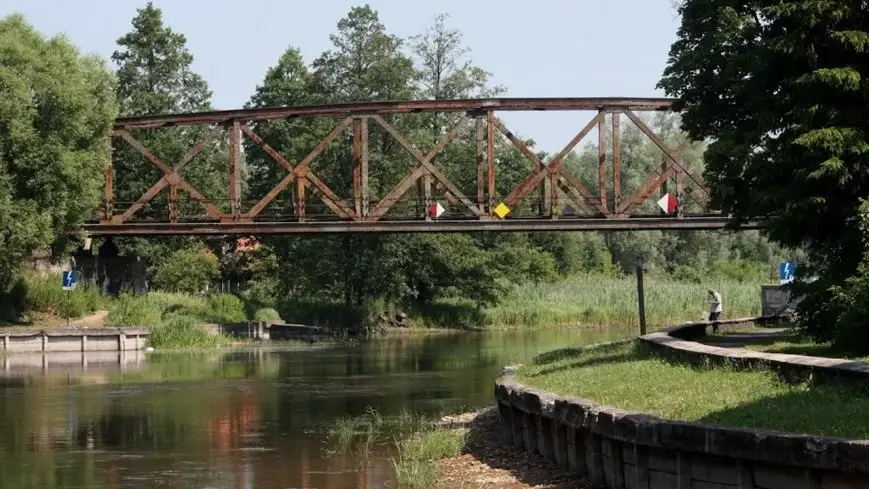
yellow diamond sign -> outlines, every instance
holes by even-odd
[[[507,215],[512,211],[502,202],[497,206],[495,207],[494,212],[499,218],[504,219],[506,215]]]

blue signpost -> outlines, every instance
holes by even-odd
[[[79,273],[75,271],[62,271],[62,289],[67,292],[67,311],[69,311],[70,296],[70,292],[75,289],[79,278]],[[67,312],[67,327],[71,326],[70,325],[70,321],[69,312]]]
[[[792,282],[795,278],[796,264],[791,262],[784,263],[780,263],[779,268],[779,274],[780,284],[784,284]]]
[[[74,290],[76,287],[78,279],[78,273],[74,271],[62,271],[62,286],[63,290],[68,291]]]

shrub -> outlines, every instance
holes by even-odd
[[[162,312],[159,303],[148,296],[143,296],[137,297],[128,293],[122,293],[117,299],[110,311],[107,319],[109,324],[113,326],[155,326],[161,323]]]
[[[253,320],[260,322],[278,322],[282,321],[279,313],[275,309],[269,308],[260,308],[254,313]]]
[[[173,319],[165,324],[151,329],[149,335],[149,345],[155,348],[210,348],[218,346],[226,342],[226,338],[197,327],[195,318],[180,316]]]
[[[83,284],[73,291],[69,292],[62,290],[60,276],[56,274],[47,275],[29,274],[25,276],[26,285],[16,285],[17,300],[20,305],[24,305],[30,310],[36,312],[55,315],[62,317],[79,318],[92,313],[101,307],[104,301],[99,291],[91,286]],[[22,293],[26,295],[24,299],[20,298]]]
[[[208,284],[214,281],[219,276],[219,260],[205,248],[188,248],[175,251],[156,267],[153,279],[155,287],[167,291],[175,292],[198,293]]]
[[[217,294],[209,297],[207,301],[208,315],[209,319],[215,322],[225,323],[242,322],[246,320],[246,316],[242,301],[237,297],[231,294]]]

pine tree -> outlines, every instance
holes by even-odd
[[[738,221],[757,216],[769,217],[768,236],[787,247],[806,246],[814,266],[819,280],[802,291],[808,294],[801,305],[802,323],[819,338],[829,337],[834,319],[844,312],[832,301],[833,290],[855,271],[866,248],[858,225],[860,204],[869,194],[869,120],[866,116],[869,68],[869,11],[861,0],[802,0],[733,2],[728,0],[684,0],[678,9],[683,21],[671,50],[669,63],[660,84],[685,109],[683,125],[694,139],[712,139],[706,154],[706,180],[713,190],[713,202]]]

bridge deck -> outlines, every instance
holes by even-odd
[[[545,218],[499,219],[470,219],[418,220],[338,221],[303,222],[291,221],[221,222],[154,222],[140,221],[118,224],[88,223],[83,230],[91,235],[157,236],[162,235],[266,235],[372,233],[410,233],[414,232],[437,233],[464,232],[531,232],[554,231],[627,231],[650,230],[722,230],[727,226],[729,219],[723,216],[708,215],[677,218],[669,217],[593,218],[569,218],[549,219]],[[750,221],[741,225],[739,229],[759,229],[760,221]]]

